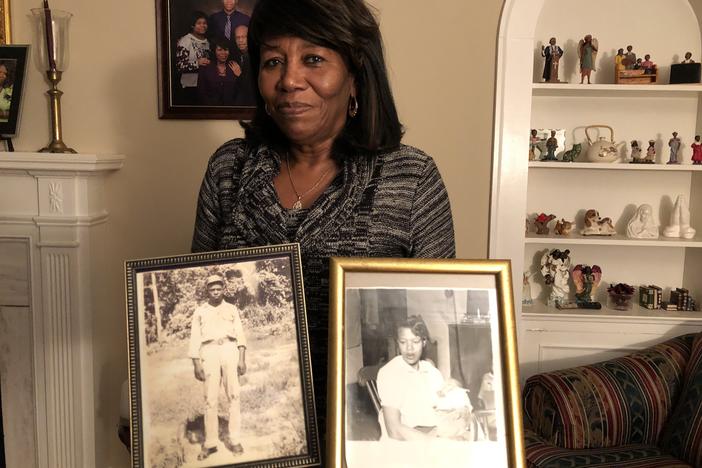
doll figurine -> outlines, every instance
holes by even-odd
[[[597,265],[591,266],[578,264],[573,269],[571,275],[576,288],[575,299],[579,307],[584,308],[600,308],[593,305],[600,304],[593,300],[595,292],[600,283],[602,275],[602,269]]]
[[[533,305],[533,300],[531,290],[530,277],[534,274],[531,272],[524,272],[523,275],[522,306],[529,306]]]
[[[655,145],[655,140],[649,140],[649,145],[646,152],[645,162],[648,163],[655,163],[656,154]]]
[[[561,251],[556,249],[545,253],[540,260],[541,268],[540,272],[543,275],[545,284],[551,287],[551,292],[548,299],[548,305],[556,305],[567,302],[568,296],[570,289],[568,283],[570,264],[569,250]]]
[[[686,64],[695,63],[695,62],[692,58],[692,53],[688,51],[687,53],[686,51],[684,58],[681,62],[682,64]]]
[[[637,209],[634,215],[627,225],[627,237],[638,239],[657,239],[659,236],[658,226],[653,217],[653,210],[650,204],[642,204]]]
[[[618,49],[617,53],[614,58],[615,68],[615,76],[618,76],[619,72],[626,69],[624,62],[625,57],[623,48],[619,48],[621,49]]]
[[[668,145],[670,149],[670,155],[669,160],[666,164],[679,164],[678,157],[678,153],[681,145],[681,141],[678,137],[678,132],[672,132],[672,138],[669,140]]]
[[[541,213],[534,219],[534,223],[536,228],[536,233],[540,235],[548,235],[549,233],[548,223],[557,217],[553,214],[547,215],[545,213]]]
[[[637,62],[637,58],[635,53],[633,51],[633,46],[629,45],[628,45],[626,49],[626,53],[624,55],[624,61],[623,61],[626,68],[630,70],[634,69]]]
[[[542,76],[545,82],[554,83],[559,83],[558,74],[559,62],[561,57],[563,56],[563,49],[556,44],[556,37],[551,37],[548,45],[542,48],[541,54],[545,59],[544,64],[544,68]]]
[[[702,163],[702,144],[700,141],[700,135],[696,135],[694,141],[691,146],[693,152],[692,159],[692,164],[698,165]]]
[[[632,160],[631,163],[641,163],[644,161],[641,157],[641,149],[637,140],[632,140],[631,143],[631,156]]]
[[[546,145],[547,153],[544,157],[543,154],[540,159],[542,161],[557,161],[555,153],[559,145],[557,140],[555,136],[557,131],[552,130],[551,135],[546,141]]]
[[[536,129],[532,129],[530,133],[529,144],[529,161],[533,161],[537,159],[536,156],[536,149],[541,153],[541,149],[539,146],[540,141],[542,140],[538,137],[538,133]]]
[[[681,237],[687,239],[691,239],[695,236],[696,230],[690,226],[690,212],[687,197],[684,195],[679,195],[675,203],[670,219],[670,224],[663,229],[663,236],[667,237],[676,238]]]
[[[646,74],[654,74],[656,70],[656,66],[655,63],[650,60],[650,54],[646,54],[644,57],[644,61],[642,63],[641,61],[641,66],[644,70],[645,75]]]
[[[579,41],[578,50],[578,54],[580,62],[581,83],[582,85],[586,77],[589,85],[591,82],[591,72],[596,70],[595,65],[598,49],[598,40],[589,34]]]

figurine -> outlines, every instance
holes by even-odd
[[[571,150],[566,151],[563,153],[562,160],[564,162],[574,162],[575,158],[576,160],[580,154],[582,149],[582,143],[577,143],[572,146]]]
[[[565,221],[563,218],[557,222],[554,229],[554,233],[557,235],[568,236],[573,228],[573,223],[569,221]]]
[[[633,68],[636,70],[639,70],[643,68],[642,64],[643,60],[641,58],[637,58],[636,63],[635,63]]]
[[[550,252],[546,252],[542,257],[540,262],[541,266],[540,271],[544,278],[545,284],[551,286],[551,291],[548,301],[549,305],[557,305],[561,303],[567,302],[569,291],[568,281],[570,265],[569,250],[562,251],[555,249]]]
[[[635,68],[635,64],[637,63],[637,59],[636,55],[633,51],[633,46],[629,45],[628,45],[626,49],[627,51],[624,58],[623,63],[627,69],[631,70]]]
[[[555,83],[559,83],[558,74],[559,62],[564,53],[561,47],[556,44],[556,38],[552,37],[549,41],[549,45],[542,48],[542,57],[545,57],[544,70],[542,75],[545,82]]]
[[[530,277],[534,274],[531,272],[524,272],[523,275],[522,306],[529,306],[533,305],[533,300],[531,290]]]
[[[590,209],[586,211],[584,222],[584,228],[580,233],[585,236],[593,235],[610,236],[616,234],[611,218],[601,218],[597,210],[593,209]]]
[[[627,225],[627,237],[638,239],[657,239],[659,236],[659,229],[653,217],[653,208],[648,204],[642,204],[637,209],[634,215]]]
[[[553,214],[547,215],[545,213],[541,213],[533,220],[537,230],[536,233],[540,235],[548,235],[549,233],[548,223],[557,217]]]
[[[646,154],[645,162],[648,163],[655,163],[656,152],[655,147],[655,140],[649,140],[649,145],[647,149]]]
[[[681,61],[682,64],[686,64],[695,63],[695,62],[692,58],[692,53],[688,51],[688,52],[685,53],[684,60]]]
[[[641,149],[637,140],[632,140],[631,143],[631,156],[632,160],[631,163],[635,163],[637,164],[642,163],[645,161],[641,156]]]
[[[698,165],[702,163],[702,143],[700,143],[700,135],[696,135],[695,140],[692,144],[691,147],[693,151],[692,160],[692,164]]]
[[[593,36],[589,34],[579,41],[578,50],[578,54],[580,61],[581,83],[582,85],[586,76],[589,85],[591,82],[591,72],[596,70],[595,65],[598,49],[598,43],[597,39],[592,37]]]
[[[656,70],[656,66],[655,63],[650,60],[650,54],[646,54],[644,57],[644,61],[640,64],[641,68],[643,68],[645,74],[654,74]]]
[[[686,196],[682,194],[678,196],[670,218],[670,224],[663,229],[663,236],[668,237],[681,237],[687,239],[691,239],[695,236],[696,230],[690,226],[690,213],[687,198]]]
[[[681,145],[681,140],[677,137],[678,133],[673,131],[671,140],[669,140],[668,145],[670,149],[670,155],[669,160],[666,164],[679,164],[678,157],[678,152]]]
[[[625,57],[623,48],[619,48],[621,49],[618,49],[617,53],[614,58],[615,66],[615,76],[618,76],[619,72],[627,68],[626,67],[624,63],[624,61]]]
[[[541,148],[539,144],[542,140],[538,137],[538,133],[536,129],[532,129],[530,134],[529,155],[529,161],[533,161],[536,160],[536,150],[538,149],[540,154],[542,154]]]
[[[571,275],[576,288],[575,299],[579,307],[584,308],[600,308],[592,305],[599,303],[593,300],[594,294],[601,281],[602,273],[601,268],[597,265],[590,266],[578,264],[573,269]]]
[[[555,153],[559,145],[556,136],[556,130],[551,130],[551,136],[547,139],[545,144],[547,151],[546,155],[541,155],[540,160],[543,161],[557,161]]]

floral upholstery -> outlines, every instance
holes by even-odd
[[[556,468],[586,466],[615,467],[680,467],[701,466],[702,454],[702,402],[702,339],[693,335],[684,335],[623,357],[590,365],[536,375],[527,380],[524,390],[524,414],[527,458],[530,467],[549,467]],[[688,425],[684,431],[665,423],[677,415]],[[699,361],[695,380],[689,366],[692,362],[691,356]],[[685,394],[693,401],[681,409]],[[693,352],[693,339],[697,349]]]

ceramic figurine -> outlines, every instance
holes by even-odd
[[[631,163],[641,163],[645,160],[641,157],[641,149],[637,140],[632,140],[631,143],[631,156],[632,160]]]
[[[645,75],[646,74],[651,74],[655,73],[656,69],[656,67],[655,63],[650,60],[650,54],[646,54],[644,57],[644,61],[642,63],[641,61],[641,66],[644,70]]]
[[[598,40],[589,34],[579,41],[578,48],[578,54],[580,62],[581,83],[582,85],[586,77],[589,85],[591,82],[591,72],[596,70],[595,65],[598,49]]]
[[[545,156],[541,154],[540,161],[557,161],[555,153],[559,145],[556,136],[556,131],[552,130],[551,135],[546,141],[546,145],[547,153]]]
[[[670,149],[670,155],[669,160],[666,164],[679,164],[678,157],[678,152],[681,145],[681,140],[677,137],[678,133],[673,131],[671,140],[669,140],[668,145]]]
[[[638,239],[657,239],[659,236],[659,230],[653,216],[653,208],[648,204],[642,204],[636,210],[635,214],[627,224],[627,237]]]
[[[692,159],[692,164],[698,165],[702,163],[702,144],[700,141],[700,135],[696,135],[694,141],[691,146],[693,152]]]
[[[545,58],[544,68],[542,76],[545,82],[555,83],[559,83],[558,74],[559,62],[561,57],[563,56],[563,49],[556,44],[556,37],[551,37],[548,45],[542,48],[541,56]]]
[[[627,50],[625,54],[624,55],[623,64],[625,65],[626,69],[630,69],[628,70],[634,69],[637,59],[636,55],[633,51],[633,46],[629,45],[628,45],[626,49]]]
[[[619,72],[626,69],[626,65],[625,67],[624,62],[625,57],[623,48],[619,48],[621,49],[618,49],[617,53],[614,58],[615,68],[615,76],[617,76]]]
[[[552,287],[548,300],[549,305],[556,305],[562,303],[567,302],[569,291],[568,279],[569,275],[570,263],[569,250],[562,251],[555,249],[551,251],[544,253],[540,261],[541,267],[540,271],[544,278],[545,284]]]
[[[645,162],[650,163],[655,163],[656,153],[655,144],[655,140],[649,140],[649,145],[646,152]]]
[[[642,64],[643,60],[641,58],[637,58],[636,63],[635,63],[633,68],[636,70],[639,70],[643,68]]]
[[[670,224],[663,229],[663,236],[673,238],[681,237],[689,240],[695,236],[696,230],[690,226],[690,212],[687,197],[681,194],[677,198],[670,219]]]
[[[578,264],[573,269],[571,274],[576,290],[575,296],[576,302],[579,306],[585,306],[582,308],[593,308],[587,305],[597,303],[594,300],[595,292],[600,283],[602,275],[602,269],[597,265],[590,266]]]
[[[545,213],[541,213],[534,219],[534,223],[536,228],[536,233],[540,235],[548,235],[549,233],[548,223],[557,217],[553,214],[547,215]]]
[[[681,63],[686,64],[695,63],[695,62],[692,58],[692,53],[688,51],[688,52],[685,53],[684,60],[681,61]]]
[[[531,272],[524,272],[523,275],[522,306],[529,306],[533,305],[533,300],[531,290],[530,277],[534,274]]]
[[[577,143],[572,146],[571,150],[566,151],[563,153],[562,160],[564,162],[573,162],[577,159],[581,152],[582,148],[582,143]]]
[[[539,146],[540,141],[542,140],[538,137],[538,133],[536,129],[532,129],[530,133],[529,146],[529,161],[533,161],[537,159],[536,156],[536,150],[539,150],[539,153],[541,153],[541,149]]]
[[[555,235],[568,236],[573,228],[573,223],[569,221],[562,219],[556,223],[554,230]]]
[[[610,236],[616,234],[611,218],[601,218],[597,210],[593,209],[590,209],[585,212],[584,227],[580,232],[584,236],[596,235],[603,236]]]

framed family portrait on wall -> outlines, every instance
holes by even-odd
[[[169,119],[251,119],[255,110],[257,86],[253,83],[247,37],[249,22],[256,0],[156,0],[159,103],[159,117]]]
[[[315,412],[300,261],[299,244],[291,244],[161,258],[127,261],[126,270],[132,467],[303,467],[320,466],[319,440]]]
[[[331,263],[330,338],[327,451],[329,468],[362,468],[373,466],[412,468],[427,467],[445,468],[484,467],[489,459],[490,467],[523,467],[524,463],[516,341],[509,262],[494,260],[461,260],[333,258]]]
[[[30,45],[0,45],[0,136],[5,138],[13,136],[17,134],[21,108],[28,54]]]

